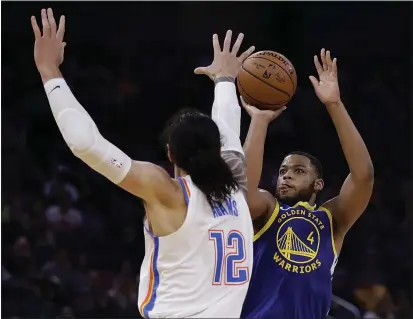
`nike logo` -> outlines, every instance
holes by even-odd
[[[60,86],[60,85],[59,85],[55,87],[49,92],[48,96],[49,95],[56,89],[61,87]]]

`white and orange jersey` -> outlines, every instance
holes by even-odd
[[[145,256],[141,267],[138,304],[140,312],[145,318],[239,318],[249,284],[253,261],[253,226],[246,200],[242,192],[238,191],[233,194],[231,198],[222,203],[213,204],[212,208],[207,201],[206,197],[193,183],[190,177],[179,178],[188,205],[186,219],[180,229],[174,233],[163,237],[154,236],[149,230],[147,222],[145,220]]]

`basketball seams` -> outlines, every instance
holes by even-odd
[[[269,86],[273,89],[274,89],[286,95],[287,95],[288,98],[290,98],[290,95],[286,92],[285,91],[280,89],[276,87],[275,87],[269,83],[265,82],[264,80],[260,78],[250,71],[246,69],[242,66],[242,70],[243,70],[253,77],[260,81],[261,82]],[[282,70],[285,72],[287,72],[284,69]]]
[[[273,104],[263,103],[258,100],[257,100],[249,95],[243,87],[240,80],[238,79],[237,78],[237,83],[239,87],[239,89],[241,89],[243,93],[247,96],[251,103],[253,101],[257,102],[258,106],[279,106],[283,104]],[[284,103],[288,103],[289,102],[291,98],[289,96],[289,99]]]
[[[254,101],[264,109],[277,109],[290,102],[296,91],[297,87],[297,74],[293,65],[285,56],[277,52],[268,50],[258,52],[247,58],[243,63],[237,79],[237,85],[240,92],[247,100]],[[263,103],[258,100],[263,100],[267,103]]]
[[[277,63],[277,61],[276,60],[272,60],[261,56],[255,56],[257,57],[252,56],[247,59],[247,60],[252,59],[263,59],[269,61],[278,65],[287,75],[290,79],[292,83],[293,87],[293,94],[294,94],[296,90],[296,86],[292,77],[288,71],[284,69],[282,64]],[[295,71],[295,69],[289,61],[290,67],[291,65],[294,69],[294,73]],[[284,58],[286,59],[285,56]]]
[[[237,82],[239,86],[239,87],[242,91],[248,98],[251,102],[254,101],[261,105],[263,104],[263,103],[250,96],[243,87],[241,83],[238,78]],[[271,105],[273,104],[269,104],[267,105]],[[275,103],[274,105],[276,105]]]

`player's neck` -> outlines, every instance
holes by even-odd
[[[174,172],[175,178],[178,177],[182,177],[188,175],[188,173],[180,168],[176,166],[174,168]]]
[[[276,197],[281,203],[291,206],[293,206],[301,202],[305,202],[309,204],[311,207],[315,206],[316,200],[316,196],[314,193],[309,199],[304,197],[300,198],[282,199],[280,199]]]
[[[308,203],[310,206],[314,206],[316,201],[316,196],[317,195],[313,194],[308,202]]]

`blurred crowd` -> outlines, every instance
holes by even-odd
[[[142,227],[144,212],[141,202],[108,182],[72,155],[61,137],[52,116],[31,56],[33,43],[28,17],[41,9],[33,5],[21,11],[10,3],[2,10],[9,10],[9,21],[24,23],[24,27],[12,28],[2,34],[3,42],[19,41],[18,45],[8,45],[2,53],[2,195],[1,202],[2,256],[2,318],[89,318],[140,318],[136,305],[140,265],[144,253]],[[412,313],[412,261],[411,252],[412,206],[408,205],[412,192],[411,185],[409,73],[402,61],[409,52],[395,53],[378,52],[376,56],[371,56],[361,48],[357,57],[342,50],[339,60],[339,75],[343,101],[365,141],[373,159],[376,175],[374,194],[367,210],[347,235],[333,281],[334,294],[357,306],[364,318],[408,318]],[[177,109],[192,106],[209,113],[213,98],[213,87],[209,80],[196,78],[191,72],[194,67],[208,63],[211,57],[210,36],[217,29],[207,28],[201,40],[178,40],[174,44],[168,33],[171,20],[161,21],[168,13],[159,13],[157,21],[162,27],[151,26],[152,37],[142,35],[144,24],[136,26],[131,12],[111,31],[105,22],[106,10],[93,17],[95,26],[83,35],[92,9],[79,8],[73,22],[68,24],[68,43],[63,70],[66,79],[76,96],[89,112],[106,138],[136,159],[153,161],[173,172],[158,142],[158,135],[166,119]],[[328,115],[318,101],[304,72],[312,69],[312,53],[305,56],[294,48],[279,44],[303,75],[299,80],[299,88],[288,110],[269,128],[261,187],[274,190],[278,165],[287,152],[295,150],[309,151],[320,159],[325,168],[326,186],[319,200],[329,199],[337,193],[348,171],[334,128]],[[269,40],[271,31],[265,36],[251,29],[250,38],[256,36],[263,49],[278,48]],[[242,133],[244,137],[250,120],[243,113]],[[178,10],[182,16],[192,11],[180,4]],[[103,28],[103,34],[91,36],[97,25]],[[339,309],[333,308],[337,319],[341,319]],[[153,4],[150,12],[155,14],[157,4]],[[269,8],[264,18],[271,21]],[[233,22],[239,29],[244,25]],[[304,37],[297,43],[306,43]]]

